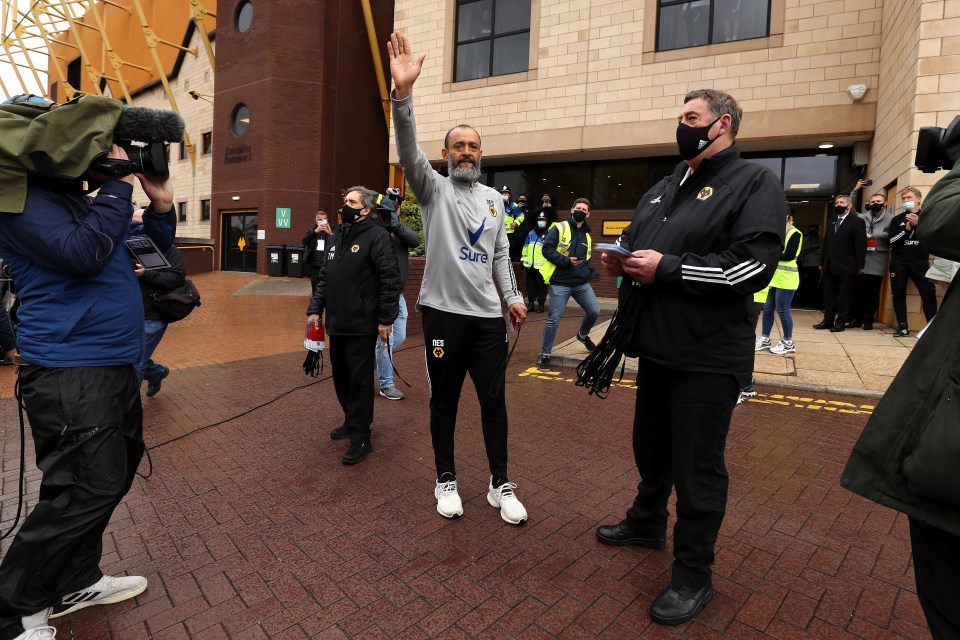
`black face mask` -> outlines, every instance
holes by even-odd
[[[689,161],[696,157],[714,142],[719,136],[710,140],[708,133],[712,126],[722,118],[722,115],[705,127],[692,127],[681,122],[677,126],[676,137],[679,153],[684,160]]]
[[[343,224],[352,224],[361,214],[363,210],[361,209],[355,209],[345,204],[340,209],[341,218]]]
[[[869,211],[875,214],[880,212],[884,210],[884,205],[880,203],[872,203],[867,206]]]
[[[573,219],[578,223],[582,223],[586,218],[586,212],[577,210],[575,210],[572,214]]]
[[[847,207],[845,206],[837,205],[833,208],[838,216],[842,216],[846,214],[847,212]]]
[[[522,200],[518,202],[518,206],[522,209],[527,209],[528,205],[529,206],[527,201]]]

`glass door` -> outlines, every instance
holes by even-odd
[[[257,212],[224,213],[222,225],[223,232],[222,243],[222,270],[231,271],[256,272],[257,264]]]

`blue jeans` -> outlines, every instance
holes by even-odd
[[[587,336],[599,316],[600,310],[599,304],[595,294],[589,283],[573,286],[550,284],[550,309],[543,333],[541,355],[550,355],[556,336],[558,325],[563,316],[568,300],[572,296],[579,306],[584,309],[585,314],[578,332],[580,336]]]
[[[163,320],[145,320],[144,331],[144,348],[141,362],[136,366],[138,387],[145,378],[150,383],[158,382],[162,375],[165,367],[154,362],[151,357],[160,342],[168,325]]]
[[[376,366],[380,389],[385,389],[394,386],[393,369],[391,361],[392,352],[404,342],[406,335],[406,324],[408,313],[406,304],[402,294],[399,299],[399,314],[392,326],[392,332],[390,338],[390,355],[382,346],[382,342],[378,336],[376,342]]]
[[[762,326],[762,336],[769,337],[774,321],[774,308],[780,317],[783,333],[783,339],[788,341],[792,340],[793,324],[790,307],[795,291],[785,289],[771,288],[763,307]]]

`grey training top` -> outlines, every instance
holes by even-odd
[[[442,176],[433,170],[426,156],[417,144],[412,95],[402,100],[393,99],[392,108],[399,161],[405,176],[420,204],[426,254],[425,268],[417,308],[428,307],[447,312],[482,317],[496,317],[504,314],[493,281],[494,272],[507,306],[522,302],[509,254],[509,242],[505,227],[502,196],[492,188],[476,183],[472,184]]]

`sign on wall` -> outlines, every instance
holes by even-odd
[[[618,236],[622,235],[623,231],[630,222],[629,220],[624,221],[604,220],[603,222],[602,235],[607,236]]]
[[[278,207],[276,210],[276,228],[291,228],[291,208],[282,208]]]

